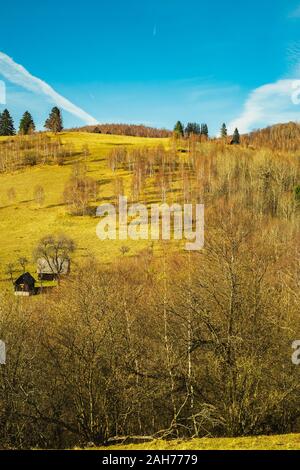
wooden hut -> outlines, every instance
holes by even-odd
[[[14,280],[14,285],[15,295],[20,296],[28,296],[33,295],[36,293],[35,286],[35,280],[31,275],[31,274],[27,272],[23,274],[15,281]]]

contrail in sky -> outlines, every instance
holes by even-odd
[[[22,65],[18,64],[11,58],[0,51],[0,74],[9,81],[22,87],[32,92],[49,97],[58,106],[84,121],[86,124],[90,125],[97,124],[98,121],[93,117],[64,97],[55,91],[52,87],[42,80],[30,74]]]

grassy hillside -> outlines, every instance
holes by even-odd
[[[134,137],[78,132],[65,132],[59,135],[59,139],[63,146],[73,150],[61,165],[54,159],[46,164],[23,167],[13,171],[0,173],[0,228],[2,237],[0,244],[0,279],[6,281],[5,268],[10,262],[17,266],[18,257],[25,257],[30,260],[27,268],[34,273],[35,267],[32,261],[32,251],[38,240],[49,233],[62,232],[76,240],[77,249],[73,261],[77,262],[92,256],[104,263],[119,255],[121,246],[125,244],[130,250],[130,254],[136,254],[151,243],[147,241],[133,242],[129,239],[126,243],[119,241],[100,242],[95,233],[97,219],[92,215],[78,216],[70,215],[63,201],[64,188],[71,175],[75,162],[83,162],[87,167],[87,175],[98,183],[98,197],[90,203],[94,207],[105,202],[113,202],[114,186],[116,178],[121,178],[124,185],[125,194],[130,197],[133,178],[133,172],[124,169],[124,165],[115,172],[110,169],[107,158],[112,150],[122,148],[133,149],[163,146],[170,149],[170,139]],[[244,173],[244,184],[249,185],[246,173],[252,172],[252,194],[250,199],[246,192],[244,196],[249,200],[241,203],[247,205],[252,197],[253,203],[257,197],[257,211],[262,212],[266,211],[262,204],[269,204],[278,185],[277,207],[283,215],[289,217],[293,208],[292,179],[297,183],[296,170],[297,160],[291,153],[282,155],[262,149],[222,147],[218,143],[186,144],[186,148],[177,161],[177,165],[186,159],[187,167],[177,168],[171,176],[171,185],[168,191],[168,199],[175,200],[177,193],[187,191],[188,201],[198,193],[207,207],[221,203],[228,192],[232,201],[239,190],[235,185],[235,178]],[[144,194],[138,198],[140,202],[161,202],[161,197],[157,198],[159,180],[148,177]],[[45,195],[44,201],[40,204],[34,199],[34,191],[37,185],[42,185]],[[287,172],[292,173],[287,184],[283,180]],[[274,171],[274,178],[267,180],[269,171]],[[14,198],[9,198],[9,192],[13,188],[15,194]],[[0,137],[0,145],[6,142],[8,138]],[[293,161],[294,176],[289,168]],[[281,190],[284,184],[287,188],[283,194]],[[271,194],[262,195],[268,185],[267,191]],[[163,178],[166,183],[168,178],[167,173]],[[190,163],[195,169],[190,171]],[[9,158],[15,154],[10,151]],[[202,163],[199,159],[199,154],[203,159]],[[155,178],[159,177],[159,170]]]
[[[177,440],[165,441],[159,440],[138,445],[134,444],[113,446],[100,448],[106,450],[166,450],[170,451],[173,450],[300,450],[300,434],[288,434],[286,435],[262,436],[235,438],[208,438],[185,440]]]
[[[118,146],[125,146],[130,148],[146,146],[168,145],[168,139],[160,139],[81,133],[61,133],[60,138],[63,144],[72,144],[78,155],[68,158],[62,167],[56,164],[31,166],[15,172],[0,174],[0,229],[1,233],[0,252],[0,277],[3,277],[4,266],[8,263],[14,263],[21,255],[31,260],[33,247],[40,238],[48,233],[63,232],[73,238],[77,245],[75,260],[92,255],[97,257],[104,263],[119,253],[120,242],[109,241],[109,250],[106,243],[100,242],[96,236],[95,231],[97,220],[91,216],[75,217],[69,215],[62,201],[62,196],[65,184],[71,174],[74,162],[80,160],[86,162],[88,169],[88,175],[95,179],[99,184],[99,193],[97,201],[92,202],[95,206],[109,200],[113,193],[112,180],[113,174],[107,164],[107,156],[111,149]],[[41,206],[35,202],[33,195],[34,189],[37,184],[41,185],[45,192],[45,200]],[[16,198],[12,203],[6,194],[10,188],[15,188]],[[88,146],[90,155],[85,157],[81,154],[83,146]],[[125,243],[130,247],[133,253],[137,245],[129,241]],[[34,266],[32,262],[28,267],[34,272]],[[7,139],[0,137],[0,143]],[[122,174],[126,182],[127,174]],[[141,250],[142,244],[138,244]]]
[[[222,141],[201,142],[195,138],[177,140],[145,139],[96,134],[64,133],[56,137],[43,134],[4,140],[0,147],[1,278],[9,282],[4,266],[10,262],[17,263],[19,255],[32,259],[32,250],[39,239],[48,233],[63,232],[75,239],[77,246],[72,274],[55,289],[30,299],[18,298],[0,288],[0,337],[7,343],[8,358],[1,384],[0,409],[4,425],[0,445],[21,448],[72,448],[92,442],[102,445],[115,436],[157,435],[171,438],[210,435],[223,436],[299,432],[299,369],[292,360],[292,342],[299,337],[299,257],[300,169],[298,152],[228,145]],[[100,242],[96,235],[95,207],[103,202],[114,202],[119,194],[127,194],[133,202],[205,202],[205,249],[188,254],[175,243],[155,243],[155,249],[143,250],[152,241]],[[153,442],[154,448],[296,448],[299,440],[296,436]],[[36,198],[36,184],[41,185],[46,197]],[[122,256],[120,249],[123,243],[131,248],[129,255]],[[79,191],[79,204],[74,204]]]

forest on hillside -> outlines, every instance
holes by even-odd
[[[160,129],[147,126],[140,124],[141,125],[133,124],[118,124],[109,123],[105,124],[99,124],[91,126],[84,126],[82,127],[69,129],[69,131],[74,132],[85,132],[109,134],[120,135],[134,136],[138,137],[161,138],[166,138],[171,136],[172,132],[166,129]]]
[[[290,151],[294,152],[298,150],[300,145],[300,127],[299,123],[293,122],[282,124],[278,124],[254,131],[244,136],[243,137],[243,142],[248,145],[251,145],[257,148],[264,146],[273,150]]]
[[[1,369],[0,392],[0,445],[5,448],[64,448],[91,443],[104,444],[116,436],[145,435],[162,438],[254,435],[300,431],[299,390],[300,369],[291,362],[292,342],[299,337],[300,277],[299,227],[300,221],[300,161],[298,152],[243,145],[229,146],[225,140],[201,143],[192,136],[188,139],[173,138],[169,147],[130,149],[119,146],[107,153],[107,165],[115,181],[116,193],[125,192],[122,182],[125,172],[132,176],[128,195],[133,202],[145,200],[154,180],[158,200],[173,202],[205,202],[205,248],[195,253],[173,250],[171,242],[158,241],[159,253],[152,244],[133,256],[125,248],[118,258],[105,265],[90,257],[49,294],[21,301],[4,290],[0,294],[0,333],[9,346],[7,367]]]

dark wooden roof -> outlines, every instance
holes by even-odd
[[[36,282],[34,278],[32,277],[30,273],[27,272],[23,274],[13,283],[16,285],[27,284],[30,286],[34,286],[35,282]]]

